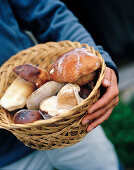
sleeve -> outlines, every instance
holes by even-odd
[[[95,48],[95,50],[99,51],[104,59],[105,59],[106,65],[114,70],[118,78],[118,76],[117,69],[109,54],[105,51],[103,49],[101,46],[97,46],[93,40],[91,36],[86,30],[79,22],[77,18],[73,15],[71,11],[69,11],[65,5],[65,4],[58,0],[10,0],[10,4],[17,19],[21,29],[23,29],[31,31],[34,35],[40,44],[41,43],[51,41],[56,41],[54,42],[65,40],[77,41],[81,43],[86,43],[91,46]]]

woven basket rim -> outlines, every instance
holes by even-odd
[[[35,127],[43,125],[49,125],[50,123],[54,123],[60,120],[60,119],[73,114],[74,112],[74,110],[81,108],[85,102],[87,103],[90,98],[94,95],[95,90],[99,88],[100,86],[100,85],[98,86],[102,80],[104,76],[103,73],[105,70],[105,62],[104,60],[98,51],[95,51],[93,47],[91,47],[87,44],[81,44],[81,45],[82,47],[80,48],[86,47],[88,50],[88,48],[92,48],[92,49],[99,58],[101,62],[101,72],[98,79],[96,84],[95,86],[88,97],[85,99],[78,105],[67,111],[64,111],[62,114],[58,115],[46,120],[39,120],[32,123],[20,124],[16,124],[12,123],[8,124],[4,124],[4,126],[1,126],[0,124],[0,128],[8,129],[9,130],[13,128],[15,129],[18,128],[26,128]],[[30,49],[40,46],[48,45],[52,43],[57,43],[61,44],[65,42],[66,44],[66,42],[70,42],[72,41],[66,40],[65,41],[55,42],[50,42],[39,44],[36,45],[27,49],[21,51],[17,53],[21,53]],[[15,55],[13,56],[8,60],[0,67],[0,70],[5,64],[9,64],[8,63],[16,54]],[[79,42],[73,42],[74,43],[78,43],[80,44]],[[75,46],[74,48],[76,48]],[[2,114],[1,112],[0,114]]]

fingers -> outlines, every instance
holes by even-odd
[[[102,81],[102,85],[105,87],[109,87],[111,83],[111,78],[112,74],[111,70],[112,71],[110,68],[106,67],[105,72],[105,73],[104,77]]]
[[[114,107],[118,104],[119,100],[118,96],[116,97],[105,107],[104,107],[101,109],[93,113],[88,115],[83,118],[82,123],[84,125],[89,122],[90,122],[95,119],[96,119],[102,115],[103,115],[112,107]]]
[[[116,76],[114,72],[113,74],[112,72],[111,83],[110,87],[107,88],[106,92],[102,97],[101,99],[100,99],[92,106],[91,107],[88,111],[88,114],[90,114],[96,111],[97,110],[98,110],[106,106],[117,96],[118,96],[119,92],[117,84]]]
[[[87,131],[89,132],[105,121],[107,120],[112,112],[114,107],[111,107],[106,113],[94,121],[88,126]]]
[[[101,99],[99,100],[92,106],[91,107],[88,111],[88,114],[90,114],[108,105],[113,99],[116,95],[114,95],[113,91],[111,89],[107,89],[106,93],[105,93]]]
[[[119,94],[118,86],[117,83],[117,79],[115,73],[112,69],[108,68],[106,68],[104,80],[103,78],[103,86],[106,87],[106,91],[104,95],[103,95],[101,99],[100,99],[94,104],[91,107],[87,113],[90,115],[85,116],[82,121],[82,124],[85,125],[86,123],[90,123],[90,124],[87,129],[88,132],[92,130],[94,128],[99,125],[104,121],[108,119],[108,118],[112,112],[113,109],[117,104],[119,100],[118,96]],[[106,79],[109,83],[110,81],[110,84],[106,83]]]

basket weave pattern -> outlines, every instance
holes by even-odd
[[[96,84],[89,96],[81,103],[77,106],[67,112],[66,112],[61,115],[52,118],[47,120],[40,120],[33,123],[23,124],[14,124],[12,120],[12,113],[8,112],[0,106],[0,128],[6,129],[13,133],[16,137],[26,145],[32,148],[40,150],[53,149],[58,148],[62,148],[79,142],[87,133],[86,128],[88,127],[81,125],[81,121],[86,112],[90,106],[98,100],[100,94],[99,89],[102,80],[104,76],[105,65],[104,60],[101,56],[99,52],[95,51],[92,47],[90,47],[86,44],[81,44],[78,42],[65,41],[57,42],[50,42],[43,44],[36,45],[32,47],[22,51],[13,56],[6,62],[1,66],[0,71],[0,97],[2,97],[8,87],[16,77],[12,70],[16,66],[26,63],[30,63],[34,65],[38,65],[41,68],[48,70],[51,64],[61,55],[69,51],[74,48],[81,48],[83,47],[88,49],[91,53],[96,54],[99,58],[101,62],[101,72],[98,79]]]

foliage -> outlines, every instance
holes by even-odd
[[[105,122],[102,125],[106,134],[110,140],[111,140],[114,145],[120,160],[126,167],[134,166],[134,97],[129,104],[126,104],[121,101],[121,98],[119,104],[117,105],[109,119]]]

